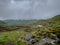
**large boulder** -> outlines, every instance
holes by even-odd
[[[32,38],[32,34],[26,34],[24,39],[28,41]]]
[[[36,40],[35,39],[31,39],[30,42],[32,44],[36,43]]]

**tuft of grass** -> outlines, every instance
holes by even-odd
[[[26,33],[23,31],[11,31],[9,32],[4,32],[0,33],[0,42],[6,42],[10,41],[15,43],[15,42],[19,40],[19,38],[25,37],[24,36]]]

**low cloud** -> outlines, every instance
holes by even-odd
[[[60,14],[60,0],[0,0],[0,19],[42,19],[49,18],[58,14]]]

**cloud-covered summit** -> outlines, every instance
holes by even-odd
[[[48,18],[58,14],[60,14],[60,0],[0,0],[0,20],[5,19],[37,19]]]

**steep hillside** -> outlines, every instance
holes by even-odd
[[[60,15],[58,15],[46,20],[40,20],[37,23],[33,23],[37,25],[43,25],[44,26],[44,28],[46,28],[46,29],[49,32],[51,31],[51,33],[56,34],[60,38]],[[45,30],[45,29],[44,30]]]
[[[43,25],[48,27],[49,26],[60,25],[60,15],[56,15],[58,16],[55,16],[49,19],[45,20],[40,20],[35,23],[32,24],[40,25],[38,24]]]
[[[9,25],[14,25],[14,26],[0,26],[0,31],[1,33],[0,33],[0,45],[3,45],[3,44],[6,45],[9,44],[10,45],[12,44],[12,45],[40,45],[40,44],[43,44],[43,45],[51,45],[51,44],[60,45],[60,40],[59,40],[60,39],[60,15],[58,15],[54,17],[46,20],[6,20],[4,22],[1,22],[1,24],[4,24],[4,22],[9,24]],[[32,24],[24,25],[24,24],[31,23]],[[23,25],[18,25],[18,24],[23,24]],[[15,26],[16,25],[16,26]]]

